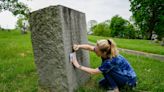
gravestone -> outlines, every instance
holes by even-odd
[[[83,71],[76,69],[69,61],[69,55],[72,51],[72,48],[73,44],[86,44],[88,43],[87,36],[86,23],[85,14],[81,12],[72,9],[59,5],[55,6],[50,6],[30,13],[30,21],[29,19],[31,33],[32,43],[34,54],[35,62],[39,76],[39,86],[40,86],[42,90],[50,92],[72,92],[80,86],[87,82],[90,77],[91,76],[87,73]],[[89,55],[88,51],[82,50],[81,49],[76,52],[77,54],[77,59],[80,64],[89,67]]]
[[[164,46],[164,36],[161,41],[161,46]]]

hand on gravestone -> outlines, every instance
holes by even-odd
[[[75,44],[74,43],[73,48],[76,52],[79,48],[79,45]]]
[[[72,53],[70,55],[70,62],[73,63],[74,66],[78,68],[79,67],[79,63],[77,62],[76,53],[76,52]]]

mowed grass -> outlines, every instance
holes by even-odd
[[[121,48],[129,49],[134,50],[146,52],[151,53],[164,55],[164,45],[162,48],[162,45],[161,47],[159,43],[155,43],[152,41],[148,40],[134,39],[128,39],[116,38],[112,38],[117,44],[118,47]],[[88,40],[91,42],[96,43],[98,39],[99,40],[102,39],[107,39],[111,37],[104,37],[98,36],[88,35]]]
[[[30,36],[30,32],[26,35],[21,35],[19,31],[8,32],[4,32],[0,31],[0,49],[1,47],[0,54],[0,92],[38,92],[39,89],[38,84],[38,77],[35,66],[34,61]],[[164,67],[164,63],[156,60],[150,59],[145,57],[141,57],[124,53],[120,53],[127,58],[134,68],[138,76],[138,85],[135,91],[140,91],[140,92],[144,91],[159,92],[163,92],[164,90]],[[96,75],[91,75],[91,80],[86,83],[87,84],[83,86],[78,89],[77,92],[107,92],[98,87],[98,82],[103,76],[100,74]],[[101,65],[101,59],[91,52],[90,55],[90,59],[91,67],[95,68]]]
[[[38,77],[36,73],[36,69],[35,66],[32,52],[32,48],[29,34],[27,35],[21,35],[19,31],[11,32],[4,32],[0,31],[0,92],[36,92],[38,83],[37,84]]]

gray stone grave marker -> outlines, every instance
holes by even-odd
[[[35,62],[39,76],[39,84],[42,89],[49,92],[72,92],[79,87],[79,86],[84,84],[90,77],[90,75],[85,72],[82,71],[75,68],[69,61],[69,55],[72,51],[73,42],[75,44],[83,44],[88,43],[87,36],[86,23],[85,14],[81,12],[72,9],[59,5],[55,6],[50,6],[30,13],[30,21],[29,19],[31,33],[32,43],[34,54]],[[77,50],[77,59],[80,64],[85,66],[89,66],[89,55],[88,51],[83,50],[79,50],[78,52]]]

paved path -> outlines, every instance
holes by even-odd
[[[151,58],[162,61],[163,63],[164,61],[164,55],[162,55],[150,53],[139,51],[132,50],[120,48],[118,48],[118,50],[124,52],[136,55],[143,56],[150,58]],[[88,43],[91,45],[95,45],[95,43],[91,42]]]

